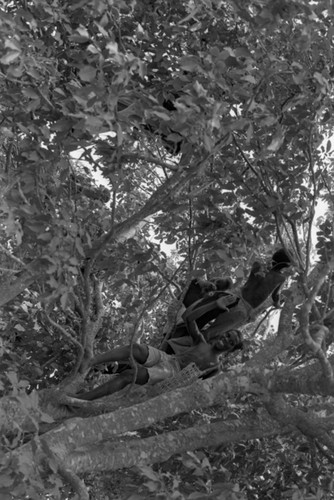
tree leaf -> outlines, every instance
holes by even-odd
[[[81,80],[86,82],[90,82],[96,78],[96,70],[94,67],[90,66],[85,66],[81,68],[79,72],[79,76]]]

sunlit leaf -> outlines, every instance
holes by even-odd
[[[80,69],[79,74],[81,80],[89,82],[95,79],[96,75],[96,70],[94,67],[90,66],[85,66]]]

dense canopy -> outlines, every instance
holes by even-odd
[[[2,0],[0,9],[0,284],[1,325],[0,346],[0,465],[0,496],[6,500],[28,498],[122,498],[232,499],[331,498],[334,454],[332,399],[334,395],[333,354],[334,327],[333,162],[333,7],[331,1],[277,0],[135,0],[131,2],[107,0]],[[235,291],[245,282],[255,260],[265,266],[278,248],[285,248],[293,260],[278,304],[243,324],[244,350],[224,357],[220,374],[160,394],[137,384],[120,395],[80,403],[72,396],[103,381],[106,375],[90,367],[95,355],[124,344],[142,342],[158,347],[174,326],[184,291],[193,278],[231,277]]]

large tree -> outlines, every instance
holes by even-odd
[[[263,488],[274,499],[278,487],[292,496],[327,486],[319,462],[322,455],[326,472],[334,456],[333,421],[330,404],[334,391],[332,343],[334,310],[332,270],[334,266],[332,197],[333,61],[333,11],[329,1],[276,0],[216,1],[107,1],[22,0],[1,2],[1,104],[1,200],[1,339],[0,410],[3,439],[0,482],[4,498],[38,498],[46,493],[64,499],[68,483],[80,498],[89,498],[83,480],[89,474],[164,462],[173,455],[205,448],[228,469],[216,446],[224,446],[245,465],[232,478],[251,499]],[[194,276],[230,275],[238,285],[243,282],[254,259],[267,260],[276,248],[284,246],[293,254],[294,267],[274,329],[265,316],[245,327],[247,353],[229,362],[218,376],[167,392],[134,388],[119,397],[79,404],[70,396],[93,383],[89,364],[96,352],[140,339],[157,346],[175,318],[173,311],[180,305],[176,297]],[[279,479],[277,470],[267,482],[252,481],[254,463],[262,455],[273,471],[273,457],[289,449],[299,471],[306,472],[298,460],[295,441],[305,444],[320,472],[317,480],[310,476],[306,485],[295,475]],[[225,477],[224,481],[199,493],[204,498],[245,498]],[[182,464],[202,473],[207,465],[188,453]],[[161,476],[145,468],[154,499]],[[187,498],[188,492],[174,484],[174,498]],[[262,439],[259,449],[252,448],[255,439]]]

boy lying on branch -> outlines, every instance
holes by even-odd
[[[95,357],[92,362],[92,366],[104,363],[123,362],[130,363],[131,354],[137,366],[128,365],[122,372],[115,375],[107,382],[90,391],[76,395],[77,399],[92,400],[115,393],[131,383],[140,385],[157,383],[177,375],[180,371],[191,363],[195,364],[199,370],[206,372],[212,370],[212,374],[219,370],[219,359],[223,351],[227,353],[242,348],[242,340],[241,333],[237,330],[232,330],[226,333],[212,344],[206,342],[195,324],[191,328],[194,345],[179,355],[170,355],[165,352],[145,344],[135,344],[116,348]]]

